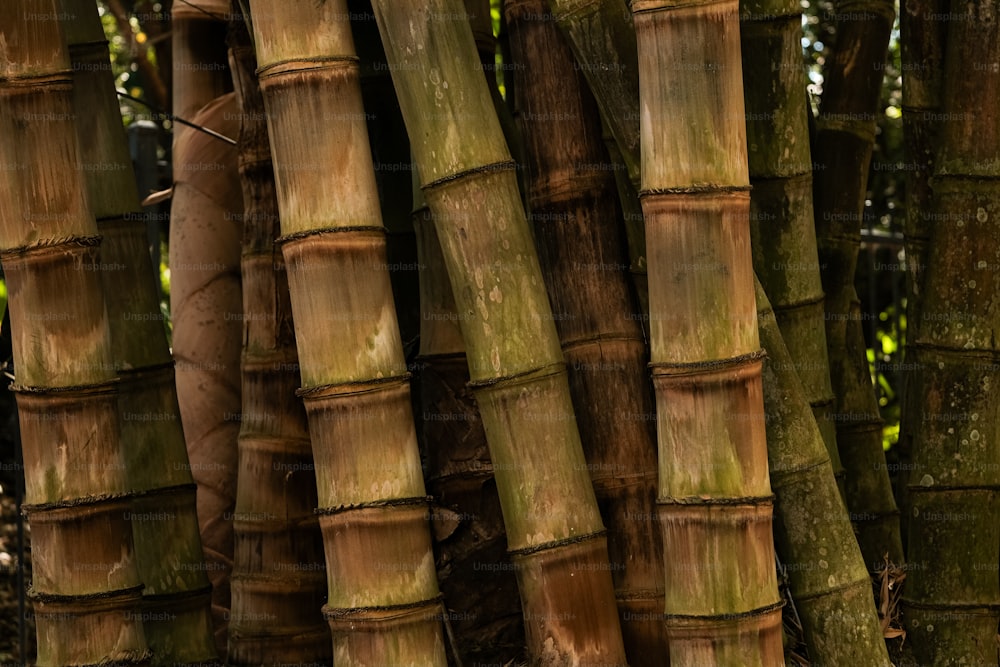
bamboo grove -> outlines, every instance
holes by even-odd
[[[885,0],[834,3],[835,34],[816,111],[807,103],[800,3],[783,0],[324,0],[177,0],[167,48],[156,47],[172,109],[169,344],[160,309],[141,198],[129,162],[98,5],[89,0],[7,0],[0,4],[0,258],[8,294],[33,567],[31,591],[39,667],[96,665],[579,666],[1000,665],[1000,392],[1000,306],[1000,2],[900,1],[906,190],[907,331],[899,474],[889,476],[855,282],[886,45],[898,10]]]

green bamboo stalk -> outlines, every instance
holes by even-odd
[[[88,0],[63,0],[64,22],[73,68],[75,110],[96,120],[77,126],[90,207],[102,236],[101,259],[112,341],[113,365],[120,379],[121,440],[131,445],[125,449],[126,478],[133,493],[133,532],[143,592],[143,621],[148,642],[157,663],[198,663],[216,659],[210,612],[210,588],[204,565],[195,507],[195,490],[178,412],[173,365],[162,322],[158,290],[154,282],[146,230],[116,96],[107,42],[94,4]]]
[[[882,422],[871,381],[862,329],[860,304],[854,285],[868,170],[874,139],[888,38],[895,12],[890,0],[858,0],[838,5],[837,43],[825,69],[824,91],[812,154],[817,165],[813,175],[813,201],[817,243],[826,308],[826,334],[831,377],[836,401],[837,441],[845,471],[845,499],[870,573],[883,566],[886,553],[892,563],[902,564],[903,555],[898,512],[889,480],[881,438]]]
[[[657,465],[652,399],[645,372],[648,357],[642,329],[630,290],[622,222],[616,200],[616,183],[603,141],[601,124],[595,104],[554,21],[546,19],[545,0],[509,0],[504,4],[522,109],[522,132],[528,146],[528,200],[539,256],[569,372],[570,387],[588,467],[608,533],[610,561],[627,656],[631,666],[661,664],[668,653],[660,614],[664,604],[662,541],[654,517]]]
[[[903,601],[906,627],[917,661],[927,665],[993,664],[997,659],[996,633],[1000,612],[1000,524],[995,520],[1000,508],[1000,457],[996,448],[1000,402],[995,387],[1000,362],[995,333],[1000,325],[996,296],[1000,287],[1000,160],[1000,118],[992,110],[1000,90],[1000,26],[996,1],[973,6],[951,6],[960,18],[948,24],[932,191],[930,242],[927,246],[919,335],[913,343],[921,362],[910,377],[921,424],[914,432],[912,471],[908,492],[910,497],[908,554],[911,566]]]
[[[912,344],[921,336],[923,292],[926,250],[935,220],[931,217],[932,207],[931,178],[933,174],[938,131],[941,115],[942,91],[947,23],[930,18],[948,13],[947,0],[909,0],[900,6],[901,58],[906,84],[903,88],[902,118],[906,167],[904,242],[907,273],[907,286],[905,360],[906,368],[920,368],[920,350]],[[911,478],[913,443],[922,421],[918,394],[912,390],[911,373],[907,372],[903,383],[900,434],[896,447],[901,458],[896,483],[896,495],[904,517],[909,517],[910,504],[907,489]],[[903,520],[901,530],[904,543],[908,540],[908,520]]]
[[[427,201],[434,215],[458,310],[474,390],[486,432],[507,533],[520,588],[529,655],[534,665],[591,664],[625,664],[604,533],[574,418],[565,367],[535,251],[519,197],[516,175],[475,52],[475,46],[460,0],[415,1],[404,8],[384,0],[373,3]]]
[[[177,123],[173,129],[173,163],[174,181],[169,242],[171,281],[172,352],[176,362],[176,386],[193,478],[198,485],[197,508],[205,561],[212,586],[213,619],[217,652],[225,659],[231,599],[229,577],[232,568],[234,543],[232,515],[235,507],[239,422],[241,408],[239,368],[241,321],[225,314],[242,312],[239,278],[241,218],[243,209],[234,148],[187,126]],[[171,11],[172,53],[172,114],[234,138],[239,127],[234,99],[230,96],[199,118],[202,109],[233,90],[225,39],[230,0],[173,0]]]
[[[133,511],[120,432],[112,339],[104,296],[98,231],[88,204],[73,106],[71,66],[56,0],[25,0],[0,4],[0,165],[0,256],[8,289],[19,418],[25,465],[25,512],[31,522],[33,577],[31,590],[37,631],[37,665],[43,667],[108,663],[146,665],[150,657],[143,631],[140,580],[131,527]]]
[[[245,204],[242,255],[243,305],[242,402],[237,489],[234,516],[234,562],[231,580],[232,600],[229,629],[228,662],[233,665],[328,664],[331,659],[331,636],[320,610],[326,592],[321,533],[313,511],[318,501],[306,414],[297,394],[299,368],[284,260],[273,242],[280,232],[272,164],[263,102],[256,76],[256,62],[249,33],[241,19],[230,26],[230,59],[240,111],[239,162]]]
[[[828,450],[818,427],[810,417],[811,410],[805,386],[795,371],[797,367],[783,340],[774,311],[758,281],[756,291],[760,340],[767,354],[763,369],[763,381],[770,475],[776,506],[775,539],[777,552],[788,573],[790,590],[802,623],[811,664],[886,667],[890,664],[878,617],[873,603],[870,579],[834,476]]]
[[[838,483],[843,486],[844,471],[837,448],[835,423],[831,418],[835,405],[829,369],[824,318],[824,297],[821,284],[812,205],[812,162],[809,147],[807,109],[803,101],[804,69],[801,50],[801,6],[798,0],[742,0],[741,5],[741,38],[751,195],[751,242],[755,272],[770,298],[782,334],[824,440]]]
[[[394,300],[402,338],[408,357],[419,333],[421,313],[419,299],[417,246],[412,220],[413,203],[410,197],[413,177],[408,141],[372,10],[370,0],[349,0],[348,5],[354,42],[357,46],[361,69],[360,77],[363,103],[373,159],[383,222],[387,231],[387,253]]]
[[[271,141],[282,234],[282,250],[287,266],[304,398],[315,460],[319,512],[327,565],[328,600],[323,609],[332,631],[335,665],[393,665],[442,667],[446,664],[439,597],[429,531],[427,505],[412,413],[407,369],[394,310],[374,173],[361,100],[359,73],[344,0],[290,5],[276,1],[252,0],[251,9],[261,85]]]
[[[493,468],[480,414],[468,385],[469,371],[456,305],[433,219],[414,173],[414,220],[420,269],[420,299],[421,307],[420,352],[416,365],[422,412],[421,433],[427,463],[425,476],[428,488],[438,505],[432,513],[439,581],[462,664],[505,664],[524,661],[524,627],[514,568],[506,551],[506,537]]]
[[[666,586],[666,624],[672,665],[782,665],[781,610],[775,574],[771,519],[773,500],[768,476],[761,371],[749,229],[749,177],[739,42],[738,1],[676,5],[659,0],[632,1],[638,43],[642,129],[642,194],[649,258],[651,364],[657,404],[660,475],[658,501],[664,541]]]

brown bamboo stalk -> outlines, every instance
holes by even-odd
[[[632,666],[662,664],[668,654],[660,612],[664,605],[662,542],[655,517],[656,475],[655,415],[645,369],[648,356],[637,307],[630,292],[626,246],[616,196],[614,169],[604,146],[598,110],[553,19],[547,17],[544,0],[508,0],[504,3],[521,105],[522,131],[528,147],[528,201],[538,252],[566,362],[584,452],[608,534],[610,563],[627,655]]]
[[[642,128],[642,195],[649,253],[651,354],[658,419],[660,480],[658,500],[664,535],[667,629],[671,663],[682,665],[782,665],[781,610],[775,573],[771,521],[773,499],[768,476],[759,346],[749,234],[749,188],[737,1],[676,5],[662,0],[633,0],[638,45]]]
[[[438,578],[462,664],[505,664],[524,660],[524,629],[514,567],[506,551],[506,537],[493,468],[482,420],[470,389],[468,364],[455,301],[433,219],[415,176],[414,200],[418,203],[413,215],[420,268],[420,300],[421,306],[420,353],[415,366],[420,388],[422,444],[425,450],[428,488],[438,505],[432,511]]]
[[[489,443],[507,534],[520,588],[530,659],[534,665],[625,664],[608,563],[606,541],[573,416],[567,377],[540,270],[520,200],[513,166],[475,52],[475,45],[459,0],[434,0],[405,6],[379,0],[373,3],[427,201],[433,213],[458,308],[475,393]]]
[[[287,264],[305,404],[315,456],[319,510],[327,564],[328,601],[323,610],[332,630],[334,662],[339,665],[446,665],[441,612],[407,372],[392,297],[374,174],[361,101],[359,74],[345,1],[294,5],[256,0],[250,4],[261,82],[271,140],[282,232],[282,251]]]
[[[110,66],[108,47],[94,4],[88,0],[63,0],[64,20],[74,72],[74,107],[81,115],[88,114],[96,120],[77,126],[90,205],[102,237],[101,262],[112,339],[113,363],[120,380],[121,439],[131,445],[125,450],[128,485],[136,494],[133,503],[133,531],[143,589],[143,621],[148,642],[157,659],[178,664],[207,662],[217,657],[211,633],[210,588],[204,565],[195,507],[196,499],[175,393],[173,364],[167,344],[147,240],[147,236]]]
[[[871,381],[862,329],[860,304],[854,285],[869,164],[874,139],[888,38],[894,15],[893,3],[886,0],[861,0],[838,5],[837,41],[825,71],[824,91],[812,154],[817,165],[813,174],[813,200],[819,261],[826,302],[826,333],[832,383],[836,399],[837,441],[845,471],[845,497],[867,565],[872,572],[883,566],[886,553],[896,565],[903,559],[898,510],[892,494],[881,438],[882,422]]]
[[[143,633],[140,578],[131,534],[132,510],[120,431],[110,327],[103,292],[99,236],[87,199],[73,107],[71,65],[56,0],[27,0],[0,4],[0,202],[0,251],[9,298],[18,408],[25,467],[25,511],[32,525],[32,589],[38,644],[37,665],[44,667],[109,662],[126,665],[147,665],[150,657]]]
[[[230,62],[240,110],[239,163],[244,200],[242,257],[243,309],[239,316],[243,323],[241,430],[239,436],[239,468],[234,516],[234,561],[231,579],[232,601],[229,629],[228,660],[232,665],[329,664],[331,660],[331,637],[320,610],[326,592],[321,534],[314,511],[317,501],[314,467],[304,407],[296,394],[299,370],[285,264],[273,240],[281,234],[263,101],[256,77],[256,59],[246,25],[239,19],[230,25]]]

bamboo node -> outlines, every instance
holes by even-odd
[[[417,497],[383,499],[359,503],[314,509],[314,514],[327,516],[334,515],[350,511],[377,508],[386,508],[408,506],[426,505],[429,507],[433,500],[433,496],[415,496]]]
[[[516,170],[517,166],[513,160],[505,160],[468,169],[451,174],[445,176],[429,183],[423,185],[421,189],[426,192],[455,181],[483,173],[489,173],[511,171]]]
[[[26,245],[0,250],[0,260],[5,262],[35,253],[40,253],[47,250],[59,249],[64,247],[71,248],[99,247],[103,237],[99,235],[88,235],[86,236],[72,236],[41,239]]]
[[[542,551],[553,549],[567,545],[580,543],[591,540],[605,538],[607,533],[606,529],[597,531],[582,535],[577,535],[532,546],[508,550],[508,554],[513,557],[520,557],[527,556]]]
[[[761,365],[767,357],[766,351],[762,349],[750,353],[730,358],[690,362],[670,362],[662,361],[649,363],[653,378],[696,375],[706,372],[720,373],[728,371],[740,371],[746,373],[753,373],[756,366]]]

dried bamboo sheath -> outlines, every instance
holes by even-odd
[[[286,263],[301,369],[302,390],[315,459],[319,519],[325,546],[328,600],[323,610],[332,631],[334,663],[346,665],[445,665],[441,610],[427,520],[427,504],[415,434],[407,372],[390,288],[385,242],[360,94],[359,73],[344,1],[291,9],[279,4],[256,1],[251,4],[259,66],[258,75],[264,99],[272,145],[282,233],[281,248]]]
[[[782,665],[781,608],[777,593],[771,526],[772,501],[765,440],[760,348],[758,340],[748,220],[750,204],[739,44],[738,2],[730,1],[677,6],[658,0],[633,1],[639,52],[643,190],[640,195],[645,215],[650,278],[650,335],[660,451],[659,501],[666,559],[666,622],[672,664]]]

